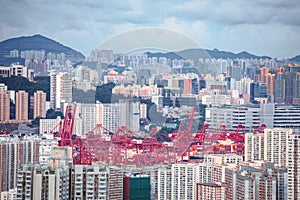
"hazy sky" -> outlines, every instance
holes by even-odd
[[[291,57],[300,54],[300,0],[189,0],[128,0],[86,0],[82,1],[74,0],[0,0],[0,40],[20,36],[38,34],[54,39],[87,55],[97,45],[111,37],[128,30],[145,27],[159,27],[177,31],[195,40],[201,47],[211,49],[215,48],[231,51],[236,53],[245,50],[258,55],[267,55],[280,58],[285,57]]]

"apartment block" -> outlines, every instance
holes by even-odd
[[[69,103],[72,102],[72,78],[66,73],[59,72],[61,73],[53,72],[51,72],[50,77],[50,100],[51,108],[55,109],[56,110],[60,110],[64,107],[61,106],[65,103]]]
[[[39,141],[34,139],[22,140],[15,140],[6,136],[2,136],[0,139],[0,192],[4,191],[8,191],[16,187],[17,177],[17,171],[21,166],[23,164],[38,163],[38,145]]]
[[[45,118],[46,116],[46,93],[42,91],[36,91],[34,94],[34,119],[38,117],[40,117]]]
[[[41,199],[58,200],[59,199],[64,200],[68,200],[70,196],[69,191],[70,186],[69,183],[69,166],[61,167],[57,167],[53,168],[49,166],[37,165],[23,165],[18,172],[17,181],[17,200],[30,199],[36,200]]]
[[[39,133],[42,135],[46,134],[44,135],[50,134],[51,130],[53,132],[58,132],[59,128],[59,123],[61,122],[61,118],[59,116],[55,119],[40,119],[39,128]]]
[[[264,130],[264,149],[263,147],[264,153],[264,160],[270,162],[277,164],[283,167],[285,167],[287,163],[288,159],[288,141],[289,137],[292,133],[292,129],[278,128],[270,129],[268,128]]]
[[[288,145],[288,160],[287,164],[288,174],[288,199],[291,200],[299,200],[300,198],[300,134],[293,134],[289,136]]]
[[[10,119],[10,92],[8,91],[0,91],[0,122],[8,122]]]
[[[196,190],[196,200],[207,200],[211,199],[216,200],[222,200],[222,186],[221,184],[211,183],[197,183]]]
[[[125,100],[118,103],[118,104],[120,107],[120,125],[128,127],[130,130],[135,131],[139,131],[140,127],[139,125],[140,119],[140,102],[129,100]]]
[[[171,169],[172,171],[172,183],[171,196],[171,200],[180,199],[186,199],[195,200],[196,196],[196,164],[188,163],[184,164],[173,164]]]
[[[204,162],[202,163],[213,164],[217,164],[221,165],[226,164],[238,164],[243,161],[243,157],[242,155],[230,154],[205,154],[204,157]]]
[[[109,166],[108,184],[108,198],[111,200],[118,200],[123,199],[123,179],[124,173],[123,169],[119,167],[111,166],[110,168]]]
[[[57,140],[53,138],[53,135],[49,135],[49,137],[47,137],[44,135],[41,139],[39,143],[39,154],[38,152],[39,159],[38,157],[39,164],[44,164],[44,165],[48,164],[51,157],[51,153],[53,148],[54,147],[58,145],[58,141]]]
[[[108,199],[108,186],[107,188],[108,180],[108,172],[106,167],[101,165],[94,166],[78,165],[74,165],[72,171],[72,178],[71,183],[72,181],[71,191],[72,189],[71,195],[71,199],[86,200],[99,199]],[[122,180],[123,176],[121,176]]]
[[[264,134],[260,133],[246,133],[245,136],[245,161],[249,161],[262,160],[264,159]]]
[[[225,180],[225,170],[227,166],[226,164],[221,164],[203,163],[199,163],[199,164],[197,167],[197,173],[196,182],[199,183],[223,183]]]
[[[225,173],[225,199],[242,199],[249,200],[282,199],[287,199],[287,182],[288,182],[286,169],[269,162],[258,161],[254,162],[245,162],[241,164],[237,167],[230,168],[226,168]]]
[[[172,172],[171,168],[162,168],[158,170],[158,200],[160,200],[171,199],[172,193]]]
[[[81,105],[77,106],[78,109],[76,110],[80,113],[82,121],[82,133],[85,134],[87,133],[95,127],[97,123],[97,113],[96,104],[80,104]]]
[[[120,115],[120,108],[118,104],[106,104],[98,103],[96,104],[97,108],[97,122],[107,129],[111,131],[116,132],[118,129],[120,125],[119,123]]]
[[[28,119],[28,108],[29,110],[28,103],[28,93],[24,91],[20,91],[16,92],[16,121],[22,122],[23,121],[27,121]]]

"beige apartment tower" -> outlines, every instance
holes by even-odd
[[[36,91],[34,94],[34,119],[38,117],[40,117],[45,118],[46,116],[46,93],[42,91]]]
[[[28,119],[28,93],[24,91],[19,91],[17,92],[16,93],[16,121],[27,121]]]
[[[7,91],[2,91],[4,92],[0,92],[0,122],[5,122],[9,121],[10,117],[10,93]]]

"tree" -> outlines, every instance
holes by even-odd
[[[34,125],[40,126],[39,125],[40,119],[44,119],[42,117],[38,117],[34,119],[34,121],[33,119],[31,123]]]
[[[64,117],[63,113],[59,111],[55,111],[51,108],[52,109],[47,110],[46,115],[46,119],[55,119],[59,116],[60,116],[62,120]]]
[[[84,91],[79,89],[73,88],[72,93],[72,100],[73,102],[84,103],[95,103],[95,94],[96,94],[94,90],[89,90],[85,92]]]
[[[95,100],[100,102],[103,103],[111,103],[112,99],[112,90],[115,86],[115,83],[111,82],[110,83],[104,84],[100,86],[97,86],[96,90],[95,99]]]

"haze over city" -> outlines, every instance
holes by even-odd
[[[300,41],[299,36],[300,26],[300,20],[298,16],[300,12],[300,2],[296,0],[283,1],[277,0],[261,1],[257,0],[249,1],[228,1],[224,0],[214,1],[203,0],[183,1],[105,1],[50,1],[46,0],[40,1],[36,0],[24,1],[8,1],[2,0],[0,11],[1,20],[0,25],[0,41],[13,37],[36,34],[41,34],[54,39],[71,47],[81,52],[87,56],[98,44],[117,34],[137,28],[150,27],[158,27],[173,30],[190,37],[202,47],[209,49],[216,48],[237,53],[245,50],[251,53],[259,55],[266,55],[278,58],[289,58],[299,54],[300,50]]]
[[[271,199],[290,200],[300,200],[300,17],[300,0],[214,0],[169,0],[147,1],[138,0],[120,1],[89,0],[83,1],[59,0],[0,0],[0,184],[0,200],[22,200],[26,199],[57,200],[179,200],[226,200],[230,199],[257,200]]]

